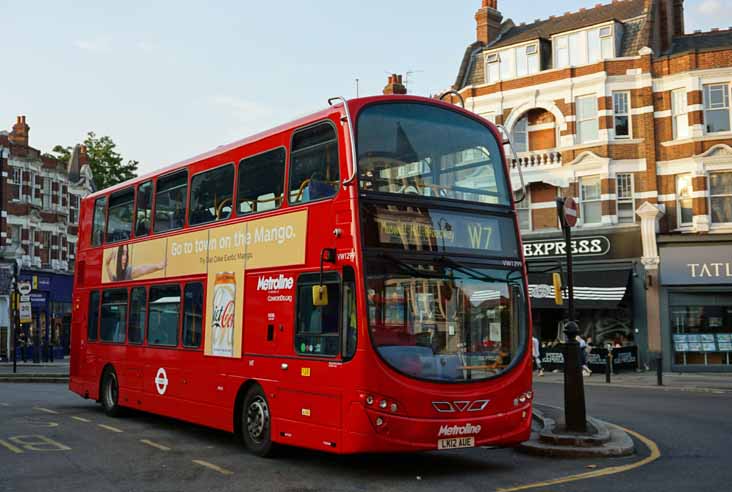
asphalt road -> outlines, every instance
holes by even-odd
[[[648,455],[648,450],[638,443],[639,455],[627,458],[603,460],[560,460],[525,456],[510,450],[477,449],[404,455],[335,456],[299,449],[284,449],[276,459],[259,459],[248,454],[233,435],[135,411],[120,419],[108,418],[95,403],[83,400],[60,385],[30,384],[0,384],[0,491],[130,491],[273,490],[306,492],[322,490],[486,490],[508,489],[636,462]],[[657,442],[662,452],[660,460],[629,471],[598,478],[540,486],[532,490],[604,491],[633,490],[655,491],[730,490],[732,479],[729,442],[732,435],[732,394],[710,394],[669,391],[587,387],[589,414],[626,426]],[[562,405],[561,384],[536,384],[537,396],[542,403]]]

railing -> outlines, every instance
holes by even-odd
[[[518,165],[527,170],[529,169],[547,166],[561,166],[562,162],[562,157],[560,152],[553,150],[547,150],[549,151],[529,152],[518,153],[514,159],[512,159],[512,168],[514,168]]]

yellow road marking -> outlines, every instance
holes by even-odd
[[[142,439],[139,441],[150,446],[154,447],[163,451],[169,451],[172,449],[171,448],[154,442],[147,439]]]
[[[111,426],[103,424],[96,424],[100,427],[113,432],[120,433],[124,432],[124,431],[118,428]]]
[[[540,487],[546,487],[582,480],[606,476],[625,472],[648,464],[658,459],[661,455],[660,449],[654,441],[634,431],[615,424],[609,424],[631,435],[643,443],[650,451],[650,455],[643,459],[633,463],[601,469],[594,471],[555,479],[546,481],[522,485],[510,488],[503,488],[497,489],[497,492],[512,492]]]
[[[47,408],[39,407],[34,407],[34,409],[40,411],[51,414],[58,414],[59,412]]]
[[[76,416],[71,416],[71,418],[78,421],[88,423],[92,421],[90,420],[82,417]]]
[[[218,466],[209,462],[201,460],[191,460],[195,463],[220,473],[224,475],[232,475],[233,472],[224,468]]]
[[[12,452],[18,454],[22,454],[23,452],[21,449],[1,439],[0,440],[0,444]]]

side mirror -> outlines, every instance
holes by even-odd
[[[326,285],[313,285],[312,288],[312,302],[313,306],[318,307],[328,306],[328,294]]]

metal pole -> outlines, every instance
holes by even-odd
[[[578,329],[575,318],[573,283],[573,261],[571,243],[571,228],[566,222],[564,216],[564,198],[558,198],[556,202],[558,212],[564,233],[567,267],[568,321],[565,327],[565,332],[567,339],[565,354],[564,386],[565,392],[565,414],[566,430],[573,432],[587,433],[584,388],[581,370],[580,347],[576,338],[578,334]]]
[[[605,371],[606,379],[606,383],[611,383],[612,365],[612,349],[610,348],[609,347],[608,352],[606,358],[606,366]]]
[[[656,356],[656,361],[657,381],[657,385],[659,386],[663,386],[663,379],[662,364],[663,366],[662,359],[662,353],[658,353]]]
[[[13,315],[13,320],[11,324],[12,334],[12,346],[13,368],[13,373],[17,373],[17,353],[16,355],[17,340],[19,315],[18,310],[18,299],[17,292],[11,292],[11,305],[12,303],[11,311]]]

